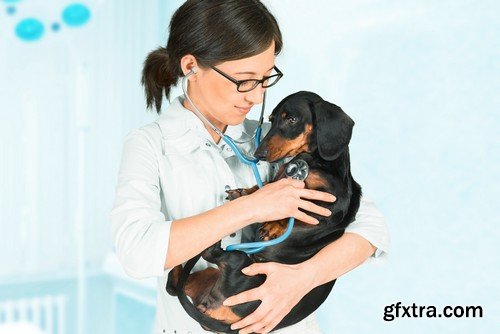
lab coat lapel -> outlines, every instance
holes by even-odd
[[[194,113],[187,109],[182,105],[183,97],[179,95],[171,104],[163,114],[159,118],[157,122],[160,125],[165,143],[165,149],[166,153],[173,153],[188,154],[199,148],[206,149],[205,143],[208,141],[222,149],[224,159],[235,154],[231,150],[224,150],[226,144],[221,140],[217,146],[213,141],[213,139],[205,127],[203,121],[198,118]],[[246,129],[248,120],[246,119],[242,123],[235,125],[228,125],[224,133],[236,141],[244,140],[249,138],[253,135],[248,136]]]

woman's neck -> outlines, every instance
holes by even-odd
[[[211,118],[210,116],[203,112],[204,111],[199,110],[203,115],[206,118],[216,127],[221,131],[224,133],[226,131],[227,125],[220,122]],[[213,129],[200,119],[207,130],[217,145],[220,142],[221,138]],[[184,108],[194,113],[193,109],[191,105],[187,99],[184,99],[183,104]],[[197,118],[199,116],[195,114]]]

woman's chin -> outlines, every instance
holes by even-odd
[[[227,124],[233,126],[241,124],[245,119],[246,117],[246,115],[239,115],[235,117],[232,117],[230,120],[229,119]]]

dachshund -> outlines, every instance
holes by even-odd
[[[249,255],[241,251],[226,251],[222,249],[220,241],[187,262],[184,267],[178,265],[170,271],[166,288],[168,293],[179,298],[182,305],[190,316],[199,322],[204,329],[214,332],[237,333],[237,330],[231,330],[230,325],[252,313],[261,304],[258,300],[228,307],[221,304],[225,299],[244,291],[258,287],[265,281],[265,275],[246,276],[240,270],[256,262],[277,262],[287,264],[296,264],[308,260],[324,247],[342,236],[346,227],[354,220],[360,204],[361,188],[351,175],[348,145],[350,141],[354,122],[340,107],[324,100],[313,92],[300,91],[287,97],[280,102],[269,117],[271,128],[256,150],[255,157],[272,163],[288,157],[294,157],[286,164],[282,164],[272,182],[287,176],[285,172],[287,165],[299,159],[305,160],[309,166],[309,173],[305,181],[305,188],[319,190],[333,194],[336,198],[336,202],[311,201],[330,210],[332,214],[327,217],[311,213],[307,213],[320,221],[318,225],[310,225],[297,220],[289,237],[280,243],[266,248],[257,253]],[[274,329],[280,329],[297,323],[315,311],[327,298],[335,283],[335,279],[311,290],[282,320]],[[256,235],[257,241],[272,240],[282,235],[287,228],[288,219],[261,223]],[[255,186],[248,189],[236,189],[227,191],[230,200],[253,193],[259,188]],[[190,272],[200,257],[218,266],[212,267],[191,274]]]

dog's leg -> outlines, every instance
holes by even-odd
[[[240,270],[254,262],[245,253],[238,251],[231,252],[222,250],[220,241],[208,248],[202,253],[202,257],[207,261],[216,264],[220,273],[215,283],[211,288],[206,290],[196,299],[195,304],[200,311],[209,316],[227,323],[234,323],[255,310],[260,302],[251,302],[231,307],[222,306],[222,303],[226,298],[246,290],[253,288],[262,284],[265,279],[263,275],[259,275],[252,277],[246,276]]]
[[[240,188],[236,189],[226,190],[226,193],[229,195],[225,198],[228,200],[234,200],[240,197],[252,194],[253,193],[259,189],[258,185],[256,185],[250,188]],[[274,178],[272,182],[278,181],[278,180],[286,177],[285,172],[285,170],[286,164],[282,164],[284,165],[281,165]],[[269,182],[266,182],[262,184],[265,185]]]
[[[270,240],[275,239],[284,234],[288,226],[288,219],[282,219],[274,221],[262,223],[258,231],[258,233],[260,240],[266,241]]]
[[[182,271],[182,265],[177,265],[179,266],[176,266],[169,272],[166,286],[166,290],[169,294],[173,296],[177,296],[177,286],[180,274]]]
[[[229,195],[225,198],[229,200],[234,200],[240,197],[252,194],[253,193],[259,189],[259,187],[257,185],[253,186],[254,187],[243,189],[245,188],[240,188],[236,189],[226,190],[226,193]]]

